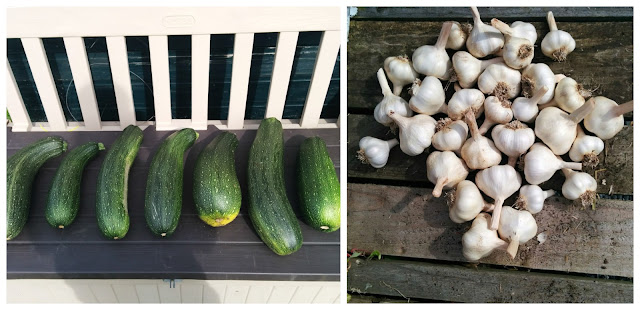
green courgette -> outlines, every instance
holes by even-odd
[[[237,216],[240,210],[242,198],[241,190],[235,168],[235,151],[238,145],[238,141],[235,134],[225,131],[216,136],[199,154],[194,167],[193,188],[194,203],[199,216],[207,224],[214,227],[224,226],[234,220]]]
[[[68,227],[74,220],[78,212],[80,205],[80,192],[83,172],[85,167],[89,161],[97,156],[100,151],[105,149],[103,143],[89,142],[71,150],[64,158],[57,170],[48,193],[45,215],[47,221],[52,227],[63,228]]]
[[[27,221],[29,214],[31,195],[31,188],[36,175],[43,164],[48,160],[62,154],[67,148],[67,142],[58,137],[46,137],[31,144],[23,148],[8,159],[7,164],[7,177],[6,181],[7,191],[7,240],[10,240],[19,235]]]
[[[250,150],[247,173],[249,202],[249,216],[256,231],[265,244],[278,255],[286,255],[296,252],[302,245],[302,235],[300,226],[286,195],[284,177],[283,158],[284,146],[282,125],[280,121],[274,118],[267,118],[262,121],[260,125]]]
[[[315,229],[326,232],[332,232],[340,228],[340,184],[332,161],[328,154],[325,142],[319,137],[311,137],[304,140],[300,147],[297,164],[297,172],[298,194],[300,202],[300,208],[304,218],[305,222]]]
[[[177,227],[181,212],[182,204],[183,180],[183,162],[184,154],[194,143],[198,137],[198,133],[192,129],[187,128],[176,132],[167,137],[160,146],[153,158],[149,169],[145,197],[145,216],[148,226],[154,234],[165,237],[171,235]]]
[[[109,148],[106,154],[98,175],[96,194],[96,212],[98,225],[100,230],[105,237],[116,240],[124,237],[128,231],[130,223],[128,212],[128,203],[127,199],[129,171],[134,160],[137,154],[143,138],[143,133],[141,129],[134,125],[128,125],[123,131],[113,144]]]

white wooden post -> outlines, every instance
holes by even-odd
[[[299,32],[281,32],[279,34],[269,91],[267,107],[265,114],[265,118],[274,117],[278,119],[282,119],[283,112],[285,104],[295,54]]]
[[[209,88],[210,49],[210,34],[203,35],[192,35],[192,77],[191,81],[192,85],[192,128],[198,130],[206,130],[208,118]]]
[[[17,84],[8,60],[7,61],[7,106],[13,125],[12,130],[15,132],[21,132],[30,131],[32,124],[30,118],[25,106]]]
[[[90,130],[101,131],[101,120],[90,69],[83,38],[81,37],[65,37],[64,42],[73,78],[75,88],[77,93],[85,127]]]
[[[114,89],[118,111],[120,125],[123,129],[129,125],[136,124],[136,117],[132,92],[129,66],[126,45],[126,40],[124,36],[106,37],[107,47]]]
[[[244,120],[250,72],[254,33],[236,33],[234,43],[234,49],[230,96],[227,126],[228,129],[242,129],[244,124]]]
[[[169,67],[168,44],[168,36],[149,36],[149,45],[154,99],[156,130],[167,130],[171,125],[172,116],[171,113],[171,99],[170,84]]]

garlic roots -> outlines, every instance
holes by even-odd
[[[591,100],[572,113],[568,114],[560,109],[555,107],[549,107],[542,110],[539,114],[535,121],[535,134],[543,142],[557,155],[561,155],[568,152],[577,135],[577,129],[578,123],[594,109],[594,104]]]
[[[478,172],[476,176],[476,184],[480,190],[490,197],[494,198],[494,208],[492,216],[492,220],[490,228],[493,230],[497,230],[499,226],[502,207],[505,200],[516,192],[520,188],[522,181],[520,176],[512,166],[506,165],[496,165]]]
[[[531,239],[537,234],[537,224],[531,213],[523,210],[516,210],[510,207],[505,207],[502,214],[498,231],[499,236],[504,240],[509,240],[507,251],[512,258],[515,258],[519,245],[524,244]]]
[[[621,131],[624,125],[624,119],[623,114],[633,111],[633,101],[632,101],[619,105],[614,101],[602,96],[590,98],[585,105],[591,102],[594,106],[593,110],[584,118],[584,124],[585,128],[596,135],[603,140],[607,140],[611,138]]]
[[[566,60],[567,55],[571,53],[575,48],[575,41],[567,31],[558,30],[553,14],[550,10],[547,15],[547,19],[549,26],[550,32],[546,34],[541,43],[541,48],[544,55],[551,58],[556,61],[561,62]]]
[[[357,156],[362,162],[370,165],[375,168],[381,168],[385,166],[388,160],[389,154],[391,149],[395,146],[399,144],[398,139],[393,139],[385,141],[383,140],[368,136],[366,136],[359,141],[359,145],[360,149]]]
[[[456,153],[459,153],[462,146],[467,139],[468,131],[468,125],[462,120],[453,121],[451,118],[445,118],[438,121],[436,127],[436,131],[432,138],[432,144],[434,148],[440,151],[452,151]]]
[[[585,167],[593,168],[597,166],[599,162],[598,156],[604,149],[604,144],[603,140],[595,136],[586,135],[580,126],[577,126],[578,131],[577,136],[569,151],[569,156],[573,162],[582,162]]]
[[[435,132],[436,122],[432,117],[424,114],[419,114],[412,117],[405,117],[392,110],[388,112],[388,116],[398,125],[399,131],[400,149],[406,154],[410,156],[415,156],[420,154],[431,145],[431,139]]]
[[[582,170],[582,164],[573,162],[564,162],[545,145],[538,142],[533,145],[525,156],[524,161],[524,170],[525,178],[529,184],[537,185],[550,179],[556,171],[564,168],[576,170]]]
[[[409,106],[414,112],[422,114],[433,115],[439,113],[447,113],[447,106],[445,103],[445,94],[441,81],[432,76],[426,76],[423,80],[417,79],[414,82],[411,89],[412,96],[409,102]]]
[[[384,62],[384,69],[389,79],[393,85],[393,95],[400,95],[403,88],[406,85],[413,83],[413,81],[419,77],[418,73],[414,70],[410,60],[409,60],[407,55],[391,57],[386,58]]]
[[[538,213],[543,209],[544,205],[544,201],[555,194],[555,190],[549,190],[545,191],[541,189],[538,185],[525,185],[520,188],[518,199],[515,204],[516,208],[528,211],[532,214]]]
[[[445,49],[445,48],[453,22],[445,22],[435,45],[425,45],[418,48],[414,51],[412,58],[414,69],[419,73],[429,76],[433,76],[442,80],[449,80],[452,69],[452,63]]]
[[[583,207],[591,206],[594,211],[595,209],[595,203],[597,196],[596,192],[597,188],[597,182],[592,176],[584,172],[578,172],[567,169],[561,169],[566,178],[562,188],[562,193],[564,197],[570,200],[578,200]]]
[[[489,225],[493,218],[487,213],[480,213],[475,218],[470,229],[462,236],[462,248],[463,256],[470,261],[476,261],[488,256],[495,250],[499,249],[506,250],[508,246],[508,243],[498,237],[497,231],[489,229]]]
[[[521,74],[518,70],[512,69],[502,62],[497,64],[492,64],[486,68],[478,78],[478,88],[485,94],[491,95],[503,99],[512,99],[516,97],[520,94],[521,87],[520,83],[521,79]]]
[[[493,204],[488,203],[485,201],[476,185],[472,181],[464,180],[457,184],[454,190],[449,191],[446,195],[449,209],[449,215],[451,220],[456,223],[462,223],[473,220],[481,211],[489,212],[493,210]]]
[[[484,24],[480,18],[479,12],[476,7],[471,7],[471,9],[474,21],[474,26],[466,42],[467,49],[475,58],[482,58],[491,54],[495,54],[500,51],[504,44],[504,38],[501,32],[497,29],[489,25]]]
[[[384,97],[382,101],[377,104],[374,110],[374,116],[375,120],[385,126],[391,126],[394,124],[392,119],[388,117],[388,112],[392,111],[402,116],[409,117],[413,114],[407,102],[402,98],[393,94],[389,86],[382,68],[377,71],[377,77]]]
[[[427,172],[427,178],[435,185],[432,193],[434,197],[440,197],[443,189],[448,189],[452,188],[467,177],[469,171],[463,160],[457,157],[456,154],[450,151],[435,151],[430,153],[426,160]]]

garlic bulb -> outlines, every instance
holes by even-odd
[[[434,197],[440,197],[443,189],[448,189],[452,188],[467,177],[469,171],[465,163],[452,152],[450,151],[435,151],[430,153],[426,160],[427,172],[427,177],[435,186],[432,193]]]
[[[495,96],[502,99],[512,99],[516,97],[520,94],[521,86],[520,87],[521,76],[520,72],[507,66],[503,63],[489,65],[478,78],[478,87],[483,93]]]
[[[405,85],[410,84],[417,78],[419,77],[418,73],[414,70],[410,60],[409,60],[407,55],[391,57],[386,58],[384,62],[384,69],[389,79],[392,83],[394,87],[393,90],[393,94],[400,95],[402,89]]]
[[[555,89],[555,94],[554,99],[558,107],[565,111],[570,113],[574,111],[585,103],[585,98],[591,97],[591,92],[585,89],[582,84],[578,84],[575,80],[569,77],[565,77],[558,82]]]
[[[567,55],[571,53],[575,48],[575,41],[569,33],[558,29],[552,12],[550,10],[547,15],[547,19],[549,26],[550,32],[546,34],[541,43],[541,48],[544,55],[553,59],[553,60],[561,62],[566,60]]]
[[[535,135],[533,130],[524,124],[517,120],[516,120],[506,124],[501,124],[496,126],[492,131],[491,135],[497,149],[508,156],[508,164],[514,168],[517,160],[520,156],[528,151],[535,141]]]
[[[544,201],[555,194],[555,191],[550,189],[551,190],[544,191],[537,185],[525,185],[520,188],[518,199],[515,204],[516,208],[523,210],[529,211],[532,215],[540,212],[544,206]]]
[[[366,136],[359,141],[359,145],[360,149],[358,152],[357,156],[362,162],[370,165],[375,168],[381,168],[385,166],[387,162],[389,155],[391,149],[395,146],[399,144],[398,139],[393,139],[385,141],[383,140],[368,136]]]
[[[537,234],[537,224],[531,213],[523,210],[516,210],[510,207],[506,207],[500,220],[500,225],[498,229],[498,233],[503,240],[509,240],[509,244],[507,250],[511,257],[515,258],[519,245],[524,244],[531,239]]]
[[[493,210],[493,204],[487,203],[474,183],[468,180],[464,180],[459,182],[454,190],[449,191],[446,195],[449,209],[449,215],[451,220],[456,223],[462,223],[473,220],[478,214],[483,211],[489,212]]]
[[[511,108],[511,102],[505,99],[500,99],[494,96],[486,97],[484,104],[485,116],[485,120],[479,128],[479,134],[484,135],[494,124],[505,124],[509,122],[513,119],[513,112]]]
[[[431,139],[435,132],[436,121],[430,116],[423,114],[419,114],[409,118],[398,114],[391,110],[387,115],[399,126],[399,137],[401,150],[406,154],[410,156],[415,156],[420,154],[431,145]]]
[[[592,101],[595,106],[594,108],[584,119],[584,125],[586,129],[595,134],[600,138],[604,140],[610,139],[616,135],[624,127],[624,119],[623,114],[633,111],[633,101],[630,101],[623,104],[619,105],[614,101],[602,96],[598,96],[590,99],[585,105]]]
[[[468,36],[472,26],[469,24],[462,25],[458,22],[454,21],[452,25],[451,31],[448,38],[445,48],[448,49],[458,50],[462,49],[465,45]]]
[[[582,170],[582,164],[573,162],[565,162],[555,155],[545,144],[539,142],[534,144],[526,154],[524,158],[524,174],[527,182],[533,185],[537,185],[550,179],[556,171],[565,168],[575,170]]]
[[[409,102],[409,106],[414,112],[423,114],[432,115],[439,113],[447,113],[447,106],[445,103],[445,94],[441,81],[432,76],[426,76],[423,80],[417,79],[414,82],[411,88],[412,97]]]
[[[459,120],[464,118],[467,111],[472,110],[476,118],[480,116],[484,110],[483,105],[485,98],[484,94],[480,91],[476,89],[461,89],[454,93],[448,103],[448,115],[451,119],[455,120]]]
[[[522,92],[525,97],[532,97],[537,90],[547,86],[548,89],[546,94],[538,102],[539,105],[547,103],[554,97],[554,93],[556,82],[556,77],[549,67],[549,66],[543,63],[534,63],[526,67],[522,72]]]
[[[489,256],[494,250],[498,249],[507,250],[508,243],[498,237],[497,231],[489,229],[489,224],[492,220],[490,215],[487,213],[480,213],[475,218],[470,229],[462,236],[462,248],[463,256],[470,261],[476,261],[482,258]]]
[[[440,151],[452,151],[459,153],[462,146],[467,139],[468,131],[468,125],[462,120],[453,121],[451,118],[445,118],[438,121],[436,127],[436,131],[432,138],[432,144],[434,148]]]
[[[506,165],[496,165],[478,172],[475,179],[477,187],[487,195],[495,199],[492,217],[491,229],[494,230],[498,229],[500,221],[502,206],[505,200],[517,191],[520,187],[522,181],[520,176],[512,166]]]
[[[502,159],[502,155],[491,140],[481,135],[479,132],[474,115],[472,110],[468,110],[465,119],[471,131],[471,138],[467,139],[461,149],[461,156],[470,169],[484,169],[493,166],[498,165]]]
[[[475,58],[482,58],[488,56],[486,55],[494,54],[501,50],[504,44],[504,38],[501,32],[492,26],[484,24],[480,18],[479,12],[476,7],[471,7],[471,9],[474,21],[474,26],[466,42],[467,49]]]
[[[491,23],[494,27],[504,34],[505,41],[502,56],[504,59],[505,64],[514,69],[522,69],[530,64],[534,56],[533,45],[529,39],[518,37],[514,31],[506,24],[499,20],[494,18]]]
[[[452,58],[452,62],[454,73],[451,77],[452,81],[458,81],[462,88],[472,88],[477,82],[479,76],[489,65],[497,63],[502,63],[504,62],[502,57],[498,57],[487,60],[479,60],[469,53],[465,51],[459,51],[454,54]]]
[[[452,27],[452,22],[445,22],[435,45],[424,45],[416,49],[413,54],[412,58],[414,69],[419,73],[429,76],[433,76],[442,80],[448,80],[450,76],[452,65],[449,57],[445,49],[446,44]]]
[[[567,113],[556,107],[549,107],[541,110],[535,121],[535,134],[543,142],[557,155],[561,155],[568,152],[577,135],[577,129],[578,123],[594,109],[594,104],[591,100],[570,114]]]
[[[597,188],[597,182],[592,176],[584,172],[578,172],[567,169],[561,169],[566,178],[562,188],[562,193],[564,197],[570,200],[579,200],[583,207],[591,205],[595,211],[595,203],[597,196],[596,192]]]
[[[514,37],[517,37],[527,39],[533,46],[537,40],[537,32],[535,28],[532,24],[520,21],[514,21],[510,27]]]
[[[521,122],[530,123],[534,121],[538,115],[539,109],[538,103],[543,96],[547,93],[548,89],[546,85],[541,88],[535,91],[534,95],[530,98],[523,97],[519,97],[514,100],[511,106],[512,111],[515,118]]]
[[[595,136],[586,135],[582,129],[581,126],[577,126],[578,131],[577,133],[577,137],[573,143],[569,152],[569,156],[573,162],[582,162],[584,166],[592,168],[596,167],[599,162],[598,156],[604,149],[604,142],[599,138]]]
[[[377,77],[384,97],[382,101],[375,106],[374,115],[375,120],[385,126],[391,126],[394,124],[392,119],[388,117],[388,112],[392,110],[397,114],[407,117],[410,117],[413,113],[410,108],[408,103],[402,98],[393,94],[389,86],[382,68],[377,71]]]

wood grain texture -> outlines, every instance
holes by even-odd
[[[479,262],[491,264],[549,270],[629,277],[633,277],[633,203],[629,201],[599,200],[595,211],[581,209],[562,197],[555,196],[548,199],[543,210],[534,216],[538,225],[538,233],[544,232],[547,236],[546,242],[540,244],[535,238],[520,246],[516,258],[512,260],[505,252],[496,252]],[[370,252],[377,249],[383,255],[389,255],[463,262],[461,238],[472,223],[456,224],[450,220],[444,197],[432,198],[430,189],[349,183],[347,193],[348,215],[348,228],[347,247]],[[513,204],[513,198],[504,204]]]
[[[425,262],[400,261],[383,259],[383,261],[355,259],[347,275],[348,283],[347,288],[354,297],[360,293],[385,295],[410,299],[414,297],[443,301],[479,303],[530,303],[573,303],[633,303],[633,281],[609,280],[568,275],[494,269],[480,266],[476,268],[453,265],[444,265]]]

